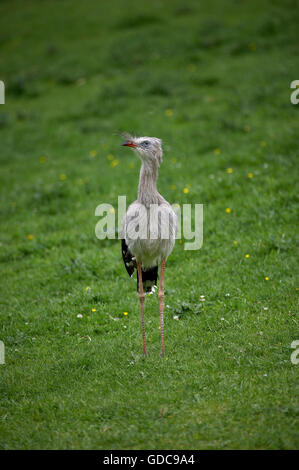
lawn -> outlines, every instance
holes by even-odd
[[[0,250],[1,282],[0,338],[5,344],[5,364],[0,365],[0,449],[296,449],[299,445],[298,420],[298,366],[290,361],[292,341],[299,339],[297,310],[299,289],[296,250],[298,202],[297,177],[299,105],[290,104],[290,83],[298,77],[298,1],[253,0],[245,2],[154,0],[148,3],[139,1],[13,0],[0,2],[0,78],[6,84],[6,104],[0,105],[1,215]],[[128,277],[121,258],[120,242],[116,239],[97,240],[95,209],[103,201],[116,207],[118,195],[126,195],[128,204],[136,199],[140,162],[132,152],[122,147],[117,131],[160,137],[164,144],[164,160],[159,173],[158,189],[172,203],[204,204],[204,238],[201,250],[184,251],[184,240],[178,241],[166,265],[165,358],[160,357],[159,309],[157,295],[146,298],[146,329],[149,355],[143,358],[136,280]]]

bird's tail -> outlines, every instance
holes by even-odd
[[[155,267],[144,270],[142,268],[142,279],[144,291],[148,293],[153,291],[155,285],[156,287],[157,285],[158,271],[158,266],[155,266]],[[139,291],[139,284],[138,271],[137,274],[137,291]]]

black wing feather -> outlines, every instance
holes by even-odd
[[[125,240],[126,239],[122,239],[122,255],[125,267],[130,277],[132,277],[135,268],[137,268],[136,260],[133,256],[129,250]]]

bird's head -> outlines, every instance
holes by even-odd
[[[162,142],[160,139],[153,137],[134,137],[126,135],[125,136],[127,140],[121,145],[132,148],[133,150],[137,152],[143,162],[151,164],[151,163],[155,163],[159,166],[162,161]]]

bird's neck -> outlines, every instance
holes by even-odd
[[[158,170],[157,166],[150,166],[144,162],[142,162],[140,173],[138,192],[138,202],[148,207],[152,204],[158,204],[161,198],[160,194],[158,193],[156,183],[158,175]]]

